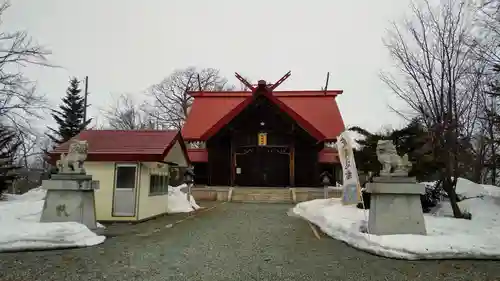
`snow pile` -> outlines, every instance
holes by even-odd
[[[18,200],[29,201],[35,201],[42,200],[45,198],[46,192],[42,187],[37,187],[25,193],[20,195],[16,194],[4,194],[4,198],[8,201]]]
[[[466,179],[460,178],[457,181],[456,191],[458,195],[468,198],[485,196],[496,197],[500,197],[500,188],[495,186],[489,185],[480,185]]]
[[[176,187],[169,186],[167,201],[167,213],[182,213],[191,212],[197,210],[201,208],[195,201],[194,197],[190,194],[190,201],[187,200],[187,195],[182,190],[187,188],[187,184],[183,184]]]
[[[498,187],[478,185],[464,179],[459,179],[457,185],[457,193],[463,196],[472,197],[471,195],[478,194],[482,196],[465,200],[459,203],[460,207],[472,213],[472,220],[455,219],[450,217],[452,213],[448,202],[441,202],[432,214],[424,215],[428,235],[386,235],[380,236],[363,233],[359,230],[365,228],[368,215],[368,210],[359,209],[354,206],[342,206],[340,199],[319,199],[297,204],[292,210],[292,214],[303,218],[319,226],[323,232],[336,239],[341,240],[357,248],[382,256],[412,260],[419,259],[500,259],[500,240],[496,237],[500,230],[500,225],[497,221],[500,214],[500,199],[493,196],[500,193]]]
[[[473,182],[463,178],[459,178],[457,181],[456,192],[459,197],[467,198],[487,196],[500,197],[500,188],[496,186],[490,185],[483,185],[477,184]],[[420,184],[423,184],[430,188],[434,188],[437,182],[420,182]],[[446,194],[444,191],[441,193]]]
[[[54,223],[40,223],[40,219],[45,197],[46,191],[41,188],[37,188],[21,195],[8,195],[8,201],[0,201],[0,252],[7,251],[34,250],[49,249],[90,246],[100,244],[105,240],[105,236],[98,236],[82,224],[74,222]],[[103,227],[99,223],[97,227]]]
[[[46,195],[46,190],[41,187],[37,187],[37,188],[32,189],[25,193],[20,195],[11,195],[9,199],[10,200],[32,201],[35,201],[44,200]]]

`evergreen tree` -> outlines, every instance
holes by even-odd
[[[383,133],[372,133],[360,127],[353,127],[348,129],[359,134],[364,138],[355,140],[361,148],[354,150],[354,154],[357,167],[360,171],[366,172],[373,172],[377,175],[383,166],[379,163],[376,153],[377,144],[379,140],[392,140],[399,155],[408,154],[409,160],[414,164],[410,172],[410,176],[414,176],[421,180],[429,180],[438,168],[431,151],[427,147],[429,135],[418,119],[414,119],[405,127],[401,129]]]
[[[48,135],[57,145],[65,142],[77,135],[90,123],[92,119],[84,120],[85,110],[86,110],[84,97],[81,92],[82,91],[79,87],[79,81],[75,78],[70,79],[70,85],[66,91],[66,95],[62,100],[63,104],[59,106],[59,110],[53,110],[52,116],[58,125],[58,129],[48,128],[55,134],[51,135]]]
[[[7,190],[7,189],[10,184],[16,177],[15,173],[12,172],[16,168],[13,164],[14,156],[17,149],[21,143],[16,137],[15,131],[12,131],[5,127],[0,125],[0,200],[3,192]]]
[[[412,164],[412,168],[408,176],[413,176],[422,181],[426,181],[435,180],[437,175],[437,171],[441,168],[440,163],[437,162],[433,154],[430,146],[431,136],[417,117],[416,119],[411,120],[409,124],[403,128],[392,132],[389,138],[393,140],[397,148],[398,154],[402,155],[407,154]]]
[[[348,129],[359,134],[363,137],[355,140],[359,147],[358,149],[354,149],[354,155],[357,169],[365,173],[372,172],[377,173],[381,170],[382,166],[377,159],[376,150],[377,143],[379,140],[388,139],[388,136],[380,133],[372,133],[360,127],[355,126]]]
[[[360,147],[354,150],[354,156],[356,161],[356,165],[359,170],[365,172],[373,172],[373,176],[378,175],[382,167],[378,160],[376,153],[377,144],[379,140],[391,140],[395,145],[398,154],[401,155],[407,154],[412,164],[412,168],[408,176],[415,177],[419,180],[429,180],[435,175],[440,165],[435,160],[428,144],[430,135],[418,119],[413,119],[407,126],[401,129],[387,132],[372,133],[360,127],[353,127],[348,129],[359,134],[364,138],[356,140]],[[436,206],[441,197],[441,188],[426,189],[426,193],[421,196],[421,203],[424,212],[429,212],[432,207]],[[358,204],[357,208],[370,208],[370,194],[362,191],[363,200],[363,204]]]

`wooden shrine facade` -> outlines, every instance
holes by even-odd
[[[242,92],[193,92],[194,101],[182,133],[188,144],[188,153],[195,170],[197,184],[202,184],[219,186],[302,187],[321,186],[320,175],[325,170],[334,176],[333,180],[339,181],[340,168],[336,151],[332,145],[338,135],[344,130],[344,125],[334,98],[342,91],[273,91],[291,74],[289,73],[271,86],[261,79],[256,86],[250,84],[238,75],[237,76],[250,90]]]

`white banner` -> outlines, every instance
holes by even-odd
[[[347,130],[339,136],[337,143],[337,148],[343,172],[343,188],[342,203],[345,205],[349,205],[356,204],[360,201],[361,195],[361,190],[358,177],[358,173],[356,167],[352,145],[352,141],[349,136]]]

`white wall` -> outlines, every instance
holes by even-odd
[[[140,172],[141,171],[139,203],[139,215],[138,219],[140,220],[166,213],[167,211],[167,194],[159,195],[149,195],[150,176],[151,171],[157,170],[164,173],[168,173],[168,165],[165,164],[163,168],[159,169],[153,168],[157,163],[142,163]]]
[[[95,191],[95,196],[96,216],[98,221],[133,221],[137,219],[136,217],[112,217],[113,197],[114,186],[115,166],[115,162],[85,162],[85,168],[88,174],[92,175],[93,180],[99,180],[99,189]],[[139,194],[136,191],[136,202]]]
[[[175,145],[171,148],[170,152],[166,155],[165,161],[170,162],[176,163],[180,166],[187,166],[187,160],[185,157],[180,144],[179,141],[176,141]]]
[[[132,217],[115,217],[112,215],[115,169],[115,162],[94,162],[88,161],[84,163],[88,174],[92,175],[93,179],[99,181],[100,189],[95,191],[95,199],[97,220],[104,221],[133,221],[140,220],[166,213],[167,209],[167,194],[149,196],[150,172],[150,168],[157,169],[156,162],[138,164],[139,173],[138,174],[138,185],[136,189],[136,216]],[[165,158],[165,162],[174,162],[181,166],[187,166],[187,161],[181,147],[180,143],[177,141]],[[168,173],[168,165],[163,163],[162,171]]]

